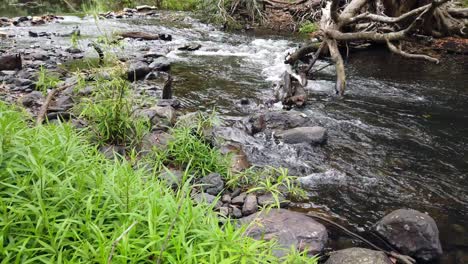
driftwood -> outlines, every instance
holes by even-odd
[[[301,48],[287,57],[285,63],[295,65],[312,52],[316,52],[319,46],[324,46],[322,53],[328,53],[335,65],[337,78],[335,88],[340,95],[344,94],[346,86],[346,77],[343,59],[339,47],[344,46],[348,47],[349,42],[380,43],[386,44],[390,51],[405,58],[426,60],[438,64],[438,59],[427,55],[417,54],[411,54],[402,50],[400,41],[418,41],[422,39],[429,39],[433,37],[456,36],[466,37],[468,33],[468,23],[465,19],[468,15],[468,10],[464,8],[455,8],[450,0],[428,0],[421,6],[417,6],[418,1],[366,0],[352,0],[347,3],[339,0],[330,0],[322,10],[319,35],[323,44],[315,43]],[[309,64],[308,71],[313,67],[315,59]]]
[[[20,54],[17,54],[13,55],[8,55],[0,56],[0,70],[21,70],[22,68],[22,59]]]
[[[282,102],[284,108],[289,109],[293,107],[301,107],[305,105],[307,98],[307,94],[304,88],[306,81],[305,71],[298,73],[301,75],[297,75],[293,76],[290,72],[285,71],[283,74],[283,80],[276,92],[276,100]]]
[[[167,34],[156,34],[144,32],[136,31],[130,31],[128,32],[124,32],[119,34],[121,37],[126,38],[138,39],[145,40],[157,40],[170,41],[172,40],[172,36]]]

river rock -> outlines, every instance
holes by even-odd
[[[200,180],[202,190],[207,193],[215,196],[222,192],[224,185],[223,179],[219,173],[210,173],[210,174],[204,177]]]
[[[276,205],[277,203],[273,194],[269,193],[268,193],[266,194],[265,194],[258,196],[257,200],[259,205],[261,206],[265,206]],[[281,194],[278,194],[278,201],[281,208],[287,207],[289,205],[289,201]]]
[[[139,110],[136,114],[137,116],[148,119],[151,123],[152,126],[156,126],[160,128],[169,127],[175,124],[176,120],[176,113],[175,109],[170,106],[161,107],[159,106],[153,106],[152,108]]]
[[[149,65],[149,69],[150,68],[157,71],[162,71],[166,72],[170,71],[171,67],[170,61],[165,57],[160,57],[156,59]]]
[[[15,79],[15,85],[29,88],[35,88],[35,84],[32,80],[28,79],[19,78]]]
[[[301,127],[309,124],[310,120],[303,114],[297,111],[271,111],[269,112],[257,114],[249,118],[248,122],[252,125],[252,133],[255,134],[264,131],[265,129],[280,130],[285,130],[298,127]]]
[[[183,46],[178,48],[178,50],[185,51],[194,51],[198,50],[202,47],[201,44],[193,43],[191,44],[187,44]]]
[[[234,206],[230,206],[231,210],[231,217],[238,219],[242,217],[243,216],[242,213],[241,209],[237,208],[239,207]]]
[[[128,80],[133,81],[140,80],[144,78],[147,74],[151,72],[151,68],[146,63],[141,61],[139,61],[131,63],[127,71],[127,76]]]
[[[71,54],[76,54],[84,52],[80,49],[78,48],[70,47],[65,50],[65,51]]]
[[[178,170],[165,170],[160,174],[158,178],[166,183],[173,188],[178,188],[176,187],[181,186],[183,178],[183,172]]]
[[[283,141],[288,144],[292,144],[307,143],[313,145],[317,145],[324,144],[327,140],[327,133],[328,135],[327,129],[319,126],[312,127],[300,127],[291,129],[278,133],[277,136],[279,138]]]
[[[246,193],[243,193],[239,194],[240,195],[234,197],[233,199],[232,197],[231,203],[235,205],[243,205],[246,197],[247,195]]]
[[[41,103],[44,98],[43,94],[41,92],[37,91],[34,91],[21,97],[19,100],[22,105],[26,107],[30,107],[36,104],[37,105]]]
[[[36,50],[31,56],[32,59],[38,61],[45,61],[49,59],[50,57],[48,53],[46,51],[42,50]]]
[[[327,264],[386,264],[394,264],[383,252],[362,248],[349,248],[342,250],[332,252],[330,258],[324,263]]]
[[[244,202],[242,209],[242,212],[244,216],[247,216],[252,214],[258,211],[258,207],[257,196],[254,194],[248,194],[245,199]]]
[[[17,70],[21,70],[22,68],[22,59],[20,55],[19,54],[15,54],[13,55],[6,55],[0,56],[0,71],[6,71]]]
[[[292,245],[300,251],[306,250],[309,255],[316,254],[323,251],[328,239],[327,229],[323,225],[311,218],[301,213],[282,209],[273,209],[267,212],[262,212],[245,217],[239,221],[243,224],[250,224],[246,232],[247,235],[256,239],[262,239],[269,240],[276,239],[279,245],[283,249],[275,250],[274,254],[279,257],[287,255]]]
[[[439,258],[443,253],[439,237],[439,232],[435,221],[429,216],[416,210],[408,209],[399,209],[387,215],[374,225],[374,230],[390,244],[402,253],[424,261],[430,261]]]
[[[223,205],[222,204],[219,200],[218,202],[216,196],[211,195],[207,193],[197,193],[193,195],[192,194],[192,198],[197,204],[202,203],[206,203],[210,205],[214,205],[215,209],[219,208]]]
[[[152,149],[164,150],[166,149],[169,142],[174,139],[172,135],[168,133],[160,131],[153,131],[155,132],[147,133],[143,138],[141,144],[141,152],[144,153],[149,153],[154,150]]]

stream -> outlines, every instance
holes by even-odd
[[[326,212],[354,230],[368,230],[375,222],[388,213],[398,208],[411,208],[430,214],[437,223],[444,252],[441,263],[457,263],[456,259],[466,259],[468,252],[468,61],[466,57],[448,57],[439,65],[403,59],[378,48],[350,54],[346,61],[347,91],[344,98],[334,97],[334,67],[328,67],[316,74],[316,80],[309,80],[306,89],[309,95],[306,107],[298,110],[329,131],[328,143],[321,147],[314,147],[311,160],[300,160],[301,168],[290,168],[302,176],[313,174],[317,181],[310,190],[310,202],[296,204],[296,210]],[[104,20],[95,23],[93,19],[68,16],[61,22],[31,27],[7,27],[0,30],[16,35],[14,47],[20,50],[39,45],[43,49],[60,47],[64,49],[70,46],[70,37],[34,38],[28,37],[28,31],[62,33],[69,33],[75,26],[79,26],[82,36],[79,45],[86,50],[85,56],[98,56],[87,44],[103,34],[128,30],[171,34],[173,38],[171,42],[125,40],[124,49],[115,51],[129,58],[145,54],[142,50],[155,49],[166,54],[171,62],[174,79],[174,96],[181,101],[184,109],[190,111],[215,109],[226,119],[240,119],[266,107],[262,104],[273,97],[273,87],[287,67],[283,62],[286,55],[304,42],[301,38],[263,33],[228,33],[194,19],[184,13],[175,14],[162,13],[150,19]],[[266,165],[284,165],[278,162],[292,150],[279,147],[271,160],[262,160]],[[358,243],[344,237],[334,237],[334,247],[342,248]],[[193,52],[179,51],[175,48],[187,43],[202,44],[202,49]],[[238,103],[242,97],[251,101],[248,108]],[[329,62],[319,61],[315,68],[325,66]]]

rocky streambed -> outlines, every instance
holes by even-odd
[[[207,132],[207,138],[224,151],[235,153],[237,169],[241,170],[251,165],[285,167],[291,174],[300,176],[299,181],[309,194],[309,200],[283,203],[285,209],[258,216],[267,224],[253,227],[248,233],[257,237],[278,238],[285,246],[294,245],[301,249],[309,248],[312,253],[355,247],[369,247],[358,240],[327,224],[327,228],[305,213],[318,212],[374,242],[380,241],[367,232],[372,230],[388,240],[393,248],[423,260],[439,258],[438,263],[463,263],[467,261],[468,169],[467,150],[468,70],[465,57],[448,57],[438,66],[403,60],[379,50],[365,51],[350,57],[346,64],[350,73],[348,94],[343,98],[333,97],[333,72],[327,68],[316,75],[317,79],[308,83],[309,99],[305,108],[288,111],[282,110],[280,105],[271,104],[274,86],[285,69],[284,57],[302,43],[300,39],[273,35],[226,33],[211,25],[201,23],[187,14],[158,12],[150,9],[128,10],[120,13],[106,13],[98,23],[91,18],[65,17],[26,18],[3,19],[0,48],[2,56],[21,54],[21,70],[10,67],[0,71],[0,98],[13,103],[20,103],[33,114],[37,114],[45,99],[44,94],[35,90],[41,67],[53,72],[67,85],[77,81],[70,71],[83,65],[83,60],[89,58],[99,61],[99,52],[93,44],[104,45],[98,40],[104,36],[122,36],[122,32],[141,32],[136,36],[127,36],[110,50],[129,69],[127,77],[132,81],[132,90],[142,102],[137,112],[150,118],[157,125],[172,126],[179,117],[195,111],[209,111],[214,108],[222,116],[222,124]],[[194,200],[213,202],[217,194],[222,195],[215,208],[221,213],[248,222],[255,216],[258,206],[272,202],[270,197],[255,196],[236,189],[221,193],[224,184],[215,173],[206,179],[208,188],[203,194],[194,194]],[[59,94],[49,108],[48,119],[63,117],[79,99],[90,95],[92,88],[80,90],[77,95],[71,87]],[[361,258],[371,259],[371,263],[391,263],[387,257],[378,252],[361,249],[348,249],[332,256],[327,263],[341,263],[350,256],[355,256],[356,263],[363,263]],[[158,130],[145,137],[146,147],[162,144],[169,135]],[[172,99],[165,99],[164,90],[170,71],[172,78]],[[79,32],[79,42],[72,40]],[[395,210],[408,207],[415,210]],[[323,60],[318,67],[327,66]],[[117,149],[110,146],[105,152]]]

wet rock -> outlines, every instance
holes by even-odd
[[[194,51],[198,50],[202,47],[201,44],[198,44],[194,43],[192,44],[187,44],[183,46],[178,48],[178,50],[185,51]]]
[[[292,245],[300,251],[307,250],[309,255],[317,254],[323,250],[328,239],[327,230],[323,225],[309,217],[301,213],[290,211],[283,209],[273,209],[267,212],[262,212],[245,217],[240,220],[242,224],[251,224],[245,233],[256,239],[271,240],[275,238],[282,249],[274,251],[274,254],[279,257],[285,256],[289,251]]]
[[[28,35],[31,37],[47,37],[51,35],[50,33],[44,32],[38,32],[28,31]]]
[[[50,58],[49,54],[45,51],[41,50],[36,50],[38,51],[33,52],[31,56],[32,59],[38,61],[45,61],[49,59]]]
[[[162,99],[158,101],[157,105],[161,107],[170,106],[176,109],[179,109],[181,106],[181,104],[179,100],[175,99]]]
[[[243,205],[246,197],[247,195],[246,193],[242,193],[237,196],[233,197],[231,203],[235,205]]]
[[[253,134],[264,131],[265,129],[280,130],[285,130],[298,127],[301,127],[309,124],[310,120],[305,116],[301,113],[296,111],[271,111],[269,112],[257,114],[249,118],[248,122],[252,125],[252,130]]]
[[[149,66],[150,69],[158,71],[162,71],[166,72],[170,71],[171,67],[170,61],[165,57],[160,57],[153,61]]]
[[[279,193],[277,197],[278,201],[276,201],[275,197],[270,193],[266,193],[268,194],[265,194],[258,196],[257,200],[259,205],[262,206],[268,206],[279,204],[281,208],[287,207],[289,205],[289,201],[283,196],[285,195],[280,194]]]
[[[439,237],[439,232],[435,221],[429,216],[416,210],[408,209],[399,209],[387,215],[374,225],[374,230],[390,244],[402,253],[424,261],[429,261],[439,258],[443,253]]]
[[[192,198],[197,204],[205,202],[205,203],[216,206],[214,207],[216,208],[214,209],[219,208],[223,205],[222,204],[220,201],[217,201],[217,198],[214,196],[207,193],[197,193],[193,195],[192,194]]]
[[[35,88],[35,84],[32,80],[20,78],[17,78],[15,81],[15,85],[24,87],[31,88],[31,89]]]
[[[220,174],[218,173],[210,173],[210,174],[204,177],[200,180],[202,190],[207,193],[215,196],[222,192],[222,191],[224,187],[224,183]]]
[[[65,51],[71,54],[76,54],[84,52],[80,49],[78,48],[70,47],[65,50]]]
[[[41,104],[44,97],[42,93],[38,91],[34,91],[30,93],[23,96],[19,99],[21,104],[26,107],[30,107],[34,105],[38,105]]]
[[[6,55],[0,56],[0,71],[4,71],[21,70],[22,68],[22,59],[20,55],[19,54],[16,54],[12,55]]]
[[[147,58],[151,58],[155,59],[157,58],[164,57],[164,55],[160,53],[154,52],[149,52],[147,53],[142,57]]]
[[[160,174],[158,178],[166,183],[173,188],[177,188],[177,187],[181,186],[183,177],[183,172],[178,170],[166,170]]]
[[[333,252],[332,251],[330,258],[324,264],[345,264],[343,263],[350,264],[390,264],[394,263],[382,252],[363,248],[350,248]]]
[[[245,199],[244,204],[242,208],[242,214],[245,216],[250,215],[258,211],[258,206],[257,199],[256,195],[252,194],[248,194]]]
[[[324,144],[327,140],[327,133],[328,135],[327,129],[319,126],[312,127],[300,127],[291,129],[278,133],[277,136],[279,138],[283,141],[288,144],[294,144],[305,143],[313,145],[317,145]]]
[[[164,41],[172,41],[172,35],[168,34],[159,34],[159,38]]]
[[[128,70],[127,71],[127,76],[128,80],[133,81],[140,80],[144,78],[147,74],[151,72],[151,68],[146,63],[141,61],[136,61],[138,62],[131,63]]]

